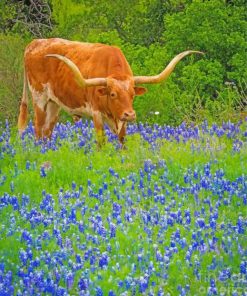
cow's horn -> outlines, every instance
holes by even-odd
[[[174,57],[164,70],[159,74],[155,76],[135,76],[134,78],[135,84],[153,84],[158,83],[166,79],[167,79],[174,69],[177,63],[183,58],[188,55],[193,53],[204,54],[203,52],[197,51],[193,51],[189,50],[191,51],[185,51],[181,53]]]
[[[49,54],[45,56],[48,57],[53,57],[58,59],[62,61],[71,69],[74,74],[75,79],[79,86],[83,87],[94,86],[104,86],[108,83],[107,82],[106,78],[96,78],[84,79],[79,69],[71,60],[64,56],[57,54]]]

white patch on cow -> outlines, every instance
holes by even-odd
[[[103,122],[102,113],[99,111],[93,110],[93,116],[92,114],[94,121],[95,121],[99,124],[97,125],[102,125],[103,128]]]
[[[33,100],[36,106],[37,105],[43,112],[45,109],[46,104],[47,106],[48,99],[47,94],[45,90],[42,91],[44,92],[40,92],[36,90],[31,86],[29,82],[28,81],[29,88],[32,95]]]
[[[121,121],[118,121],[118,127],[117,134],[119,135],[123,126],[124,126],[125,122]]]
[[[111,119],[105,115],[103,114],[102,113],[103,117],[105,123],[106,122],[110,128],[112,132],[116,134],[117,135],[119,135],[123,127],[126,123],[126,122],[118,120],[117,119],[117,123],[115,120]]]
[[[54,102],[68,113],[72,115],[76,115],[81,116],[86,115],[92,117],[93,115],[93,111],[90,105],[91,104],[86,103],[85,106],[83,106],[76,108],[70,108],[61,102],[55,95],[49,83],[45,84],[43,84],[43,90],[44,91],[40,92],[36,90],[29,84],[29,88],[33,98],[35,104],[43,111],[45,111],[47,103],[50,101]]]
[[[63,109],[70,114],[75,115],[81,116],[83,115],[92,116],[93,114],[93,112],[91,106],[87,103],[83,106],[76,108],[70,108],[61,102],[55,95],[49,83],[48,83],[44,85],[45,90],[46,88],[48,98],[53,101]]]
[[[50,128],[50,125],[56,118],[57,117],[60,110],[60,106],[55,103],[56,102],[50,101],[47,103],[46,110],[46,116],[45,123],[43,129],[45,130]]]

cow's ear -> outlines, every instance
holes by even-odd
[[[101,96],[107,95],[108,91],[107,87],[102,87],[97,89],[97,93]]]
[[[136,97],[137,96],[145,94],[147,91],[148,90],[144,87],[136,87],[134,88],[135,92]]]

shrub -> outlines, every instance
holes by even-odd
[[[164,38],[169,53],[175,53],[189,48],[204,51],[206,54],[204,61],[200,61],[197,65],[193,64],[191,69],[186,68],[191,72],[198,71],[198,64],[200,67],[200,85],[204,86],[201,90],[200,94],[205,94],[209,96],[213,96],[215,91],[220,91],[226,81],[232,81],[238,86],[247,79],[246,54],[247,45],[245,40],[247,27],[246,18],[246,12],[243,6],[239,6],[235,5],[231,6],[227,5],[225,1],[217,0],[215,1],[195,1],[189,5],[181,12],[170,15],[166,15],[165,20],[165,25],[166,29],[164,33]]]
[[[19,105],[22,92],[23,78],[23,55],[26,41],[22,39],[16,35],[5,35],[1,34],[0,37],[0,121],[6,119],[12,122],[16,122]]]
[[[200,121],[205,119],[224,120],[237,118],[246,111],[247,102],[246,97],[247,73],[246,56],[246,12],[244,1],[225,1],[221,0],[209,1],[198,0],[194,1],[185,0],[165,1],[147,0],[128,3],[117,1],[84,1],[69,0],[63,1],[55,0],[44,1],[51,9],[52,22],[49,30],[41,30],[45,37],[51,36],[61,37],[73,40],[105,43],[119,46],[124,53],[135,75],[154,75],[160,72],[176,54],[187,49],[201,50],[206,53],[205,57],[194,55],[187,57],[180,62],[168,80],[158,85],[146,85],[149,91],[145,96],[136,98],[134,104],[139,120],[143,121],[172,124],[179,124],[183,121]],[[0,6],[0,32],[4,32],[0,37],[0,119],[7,118],[15,122],[18,111],[18,105],[22,90],[22,58],[26,42],[25,36],[30,36],[30,21],[24,27],[14,23],[19,5],[12,1],[8,7],[5,0]],[[12,33],[17,31],[18,35],[9,35]],[[68,117],[63,115],[61,120]],[[159,18],[152,18],[155,14]]]

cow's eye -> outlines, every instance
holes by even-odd
[[[115,99],[117,96],[118,95],[114,92],[111,92],[110,95],[111,99]]]

